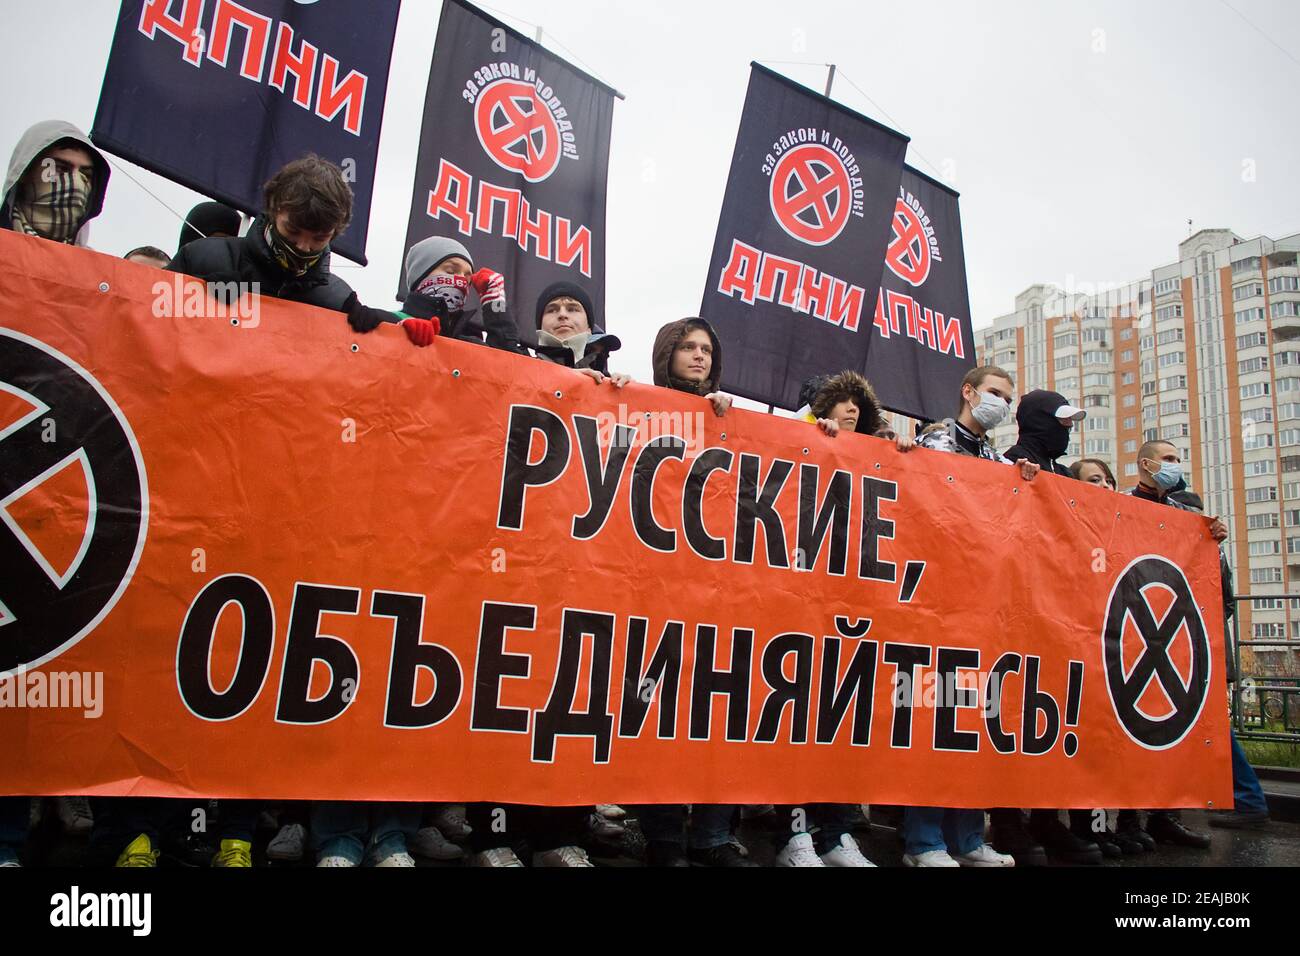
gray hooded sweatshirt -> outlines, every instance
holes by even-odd
[[[96,169],[95,181],[84,218],[76,236],[75,244],[82,246],[87,245],[88,223],[102,211],[111,169],[106,159],[91,143],[88,137],[74,125],[65,121],[51,120],[35,124],[21,137],[12,154],[3,185],[3,200],[0,204],[0,229],[12,230],[11,214],[15,187],[33,163],[50,147],[62,141],[71,141],[90,152]]]

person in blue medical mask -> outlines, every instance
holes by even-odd
[[[1167,505],[1186,511],[1198,513],[1180,497],[1188,489],[1178,448],[1168,441],[1153,441],[1143,445],[1139,452],[1138,467],[1139,484],[1125,494],[1139,499]],[[1191,830],[1184,825],[1178,811],[1161,810],[1149,812],[1145,833],[1155,842],[1200,849],[1209,849],[1211,841],[1208,835]],[[1135,811],[1121,812],[1116,837],[1142,840]],[[1228,528],[1217,516],[1211,519],[1210,534],[1221,545],[1228,537]],[[1148,849],[1154,849],[1154,842],[1144,841]]]

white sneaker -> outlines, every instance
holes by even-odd
[[[439,829],[433,826],[428,826],[420,829],[411,843],[410,849],[413,854],[423,858],[441,861],[449,861],[461,859],[464,855],[463,849],[445,838]]]
[[[293,862],[300,861],[305,854],[306,832],[304,825],[294,823],[286,825],[280,828],[274,838],[269,843],[266,851],[268,859],[279,862]]]
[[[373,865],[376,868],[414,868],[415,864],[414,860],[409,853],[401,851],[393,851],[382,857],[376,859]]]
[[[358,864],[348,857],[341,855],[329,855],[321,858],[317,863],[317,868],[355,868]]]
[[[842,834],[840,844],[826,854],[821,855],[821,859],[826,866],[833,867],[847,867],[872,868],[876,866],[861,852],[858,842],[849,834]]]
[[[977,868],[990,868],[1015,867],[1014,857],[996,852],[992,847],[986,844],[982,844],[977,849],[967,854],[957,855],[956,860],[959,866]]]
[[[540,853],[535,853],[533,857],[533,866],[543,868],[592,868],[593,865],[582,848],[568,846]]]
[[[946,850],[934,850],[917,855],[905,854],[902,861],[906,867],[927,867],[956,868],[962,865],[952,858]]]
[[[469,865],[477,867],[510,868],[523,868],[524,865],[510,848],[495,848],[478,853],[471,857]]]
[[[822,867],[826,865],[816,853],[811,835],[807,833],[799,833],[794,836],[777,855],[775,859],[775,865],[781,867]]]
[[[626,829],[622,823],[604,816],[598,813],[593,813],[588,816],[588,830],[598,837],[609,839],[617,839],[625,835]]]
[[[57,810],[64,832],[70,836],[82,836],[90,833],[93,827],[93,817],[87,797],[58,797],[56,803]]]
[[[626,816],[626,811],[618,805],[610,804],[598,804],[596,807],[596,813],[604,818],[612,820],[623,820]]]
[[[473,831],[466,821],[466,807],[462,804],[446,804],[437,808],[433,814],[432,823],[440,832],[443,836],[450,840],[462,840],[470,836]]]

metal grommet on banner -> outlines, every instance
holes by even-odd
[[[98,290],[102,293],[106,293],[110,291],[111,287],[108,282],[101,282],[98,286]]]
[[[1159,525],[1159,530],[1165,530],[1165,526],[1163,523]]]
[[[727,433],[723,432],[720,436],[721,441],[727,441],[728,438]]]
[[[1072,499],[1069,503],[1070,508],[1075,508],[1076,506],[1076,501]]]
[[[955,480],[953,476],[948,476],[947,478],[947,482],[951,484],[954,483]]]
[[[360,351],[359,345],[355,343],[351,344],[351,352],[356,353]]]
[[[810,454],[810,449],[805,447],[803,450],[803,455],[806,456]]]
[[[562,399],[563,395],[562,391],[558,390],[556,390],[554,394],[557,399]]]
[[[881,470],[881,466],[882,467],[880,463],[876,463],[874,467],[877,471]]]
[[[1018,488],[1014,488],[1013,491],[1013,495],[1017,495],[1017,497],[1020,493],[1020,489]]]
[[[452,377],[457,379],[461,377],[461,372],[458,368],[452,371]]]
[[[233,316],[230,320],[231,327],[239,327],[240,323],[238,318],[233,318]]]

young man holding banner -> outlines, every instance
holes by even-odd
[[[984,842],[984,810],[907,807],[904,811],[905,866],[914,867],[1008,867],[1016,865],[1016,857],[995,850]],[[1004,422],[1009,415],[1015,387],[1011,374],[992,366],[975,369],[966,376],[961,387],[961,406],[958,416],[927,429],[917,444],[923,448],[1008,463],[988,442],[986,434]],[[1025,481],[1032,481],[1041,469],[1025,458],[1014,462]]]
[[[638,815],[647,843],[647,863],[652,866],[755,867],[734,836],[733,824],[737,808],[733,805],[712,805],[696,804],[690,808],[688,836],[687,807],[679,805],[656,805],[640,807]],[[722,356],[721,343],[711,325],[701,318],[690,318],[666,324],[657,333],[653,353],[654,385],[703,397],[710,401],[717,415],[724,416],[732,404],[730,397],[717,392],[722,374]]]
[[[475,271],[470,253],[461,243],[449,238],[434,236],[415,244],[408,252],[404,276],[409,292],[397,317],[412,344],[421,348],[430,346],[439,335],[517,353],[521,352],[516,324],[506,311],[505,277],[487,268]],[[466,309],[467,294],[471,289],[478,293],[480,304],[478,312]]]
[[[1187,489],[1180,453],[1175,445],[1167,441],[1156,440],[1143,445],[1138,452],[1139,485],[1124,494],[1143,500],[1166,505],[1185,511],[1200,513],[1179,498]],[[1210,836],[1192,830],[1183,824],[1179,812],[1172,810],[1153,810],[1148,813],[1145,834],[1156,842],[1198,849],[1210,849]],[[1121,812],[1116,834],[1132,839],[1141,839],[1137,811]],[[1213,517],[1209,529],[1211,536],[1219,545],[1228,538],[1228,528],[1218,517]],[[1239,748],[1234,737],[1234,771],[1238,760],[1235,750]]]
[[[353,196],[339,167],[312,154],[286,165],[264,187],[265,214],[255,220],[244,237],[198,239],[183,247],[167,268],[212,283],[235,283],[242,294],[263,295],[308,304],[344,313],[353,329],[361,335],[372,331],[382,322],[394,320],[392,313],[363,306],[352,288],[330,271],[330,244],[346,229],[352,218]]]

